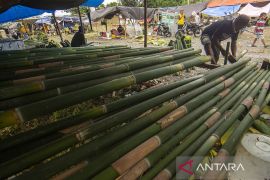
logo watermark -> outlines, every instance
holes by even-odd
[[[238,162],[239,163],[233,162],[233,157],[229,157],[226,161],[227,162],[214,162],[212,158],[198,157],[186,157],[180,156],[182,157],[177,157],[176,164],[176,179],[181,180],[187,179],[191,176],[195,176],[196,178],[200,178],[207,174],[208,173],[207,179],[216,179],[216,175],[211,177],[212,174],[218,175],[216,174],[223,174],[229,172],[245,171],[245,168],[243,164]]]

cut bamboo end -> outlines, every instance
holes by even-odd
[[[186,106],[182,106],[178,108],[173,111],[169,114],[159,120],[158,122],[163,130],[165,128],[167,127],[173,123],[178,119],[182,117],[186,114],[188,113],[188,108],[187,110]]]
[[[161,171],[157,176],[152,179],[155,180],[170,180],[172,176],[172,174],[170,173],[171,172],[166,169],[165,169]]]
[[[147,159],[143,159],[143,160],[139,162],[126,173],[122,176],[117,179],[121,180],[135,180],[151,167],[150,163]]]
[[[15,110],[11,110],[7,111],[0,113],[0,129],[11,126],[17,124],[21,123],[22,122],[17,114]]]
[[[128,153],[118,160],[113,163],[112,166],[120,175],[137,163],[139,161],[150,153],[158,147],[160,146],[161,142],[160,138],[158,136],[154,136],[143,143]]]
[[[88,165],[88,161],[84,161],[80,163],[71,167],[71,168],[51,178],[51,180],[63,180],[74,174]]]

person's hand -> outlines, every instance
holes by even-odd
[[[235,63],[236,61],[236,59],[233,55],[229,54],[228,57],[228,61],[229,59],[230,63]]]

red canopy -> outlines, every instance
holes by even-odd
[[[236,5],[240,4],[255,3],[262,2],[266,2],[270,1],[270,0],[212,0],[208,3],[207,7],[211,7],[224,6]]]

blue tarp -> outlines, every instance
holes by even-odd
[[[103,0],[87,0],[86,2],[81,5],[81,6],[96,7],[97,7],[105,1]]]
[[[18,5],[12,7],[6,11],[0,14],[0,23],[3,23],[13,21],[30,17],[39,15],[44,13],[46,12],[51,13],[55,10],[44,10],[36,9],[24,6]],[[103,3],[104,0],[87,0],[86,2],[81,5],[83,6],[96,7]]]
[[[0,23],[4,23],[6,22],[13,21],[30,17],[42,14],[46,12],[50,13],[54,11],[47,10],[43,10],[31,8],[19,5],[15,5],[17,6],[14,6],[4,12],[0,14]]]
[[[218,17],[230,15],[235,13],[240,9],[240,5],[237,5],[233,6],[222,6],[218,7],[208,8],[202,11],[203,14],[206,14],[212,16],[216,16]]]

